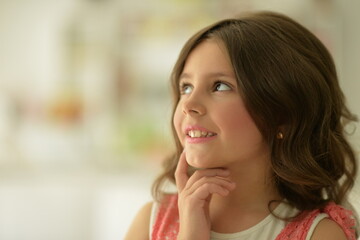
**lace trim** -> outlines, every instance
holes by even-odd
[[[321,212],[319,209],[311,211],[304,211],[297,217],[295,221],[288,223],[281,233],[277,236],[275,240],[306,240],[307,235],[312,224],[317,215],[321,213],[325,213],[342,228],[348,240],[356,240],[355,227],[355,219],[352,212],[334,203],[329,203]],[[177,205],[178,196],[175,194],[173,195],[167,195],[161,203],[159,209],[153,229],[152,234],[152,240],[171,240],[176,239],[179,231],[179,215]]]
[[[160,205],[154,226],[153,227],[152,236],[151,240],[169,240],[176,239],[179,229],[179,216],[177,204],[178,197],[177,193],[173,195],[166,195]]]
[[[340,226],[343,230],[349,240],[356,240],[356,233],[355,229],[356,225],[355,218],[352,212],[352,211],[345,209],[342,207],[334,203],[331,203],[325,208],[325,212],[329,215],[331,219],[340,225]]]
[[[276,240],[305,240],[308,232],[313,222],[317,215],[323,212],[329,215],[330,219],[336,222],[342,229],[349,240],[356,240],[355,233],[355,219],[352,212],[332,202],[327,205],[321,212],[320,210],[306,211],[298,216],[297,220],[289,223],[284,229],[277,237]]]

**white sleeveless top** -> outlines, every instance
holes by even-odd
[[[210,240],[268,240],[275,239],[280,232],[285,228],[286,222],[276,217],[270,214],[257,224],[243,231],[235,233],[219,233],[211,231]],[[290,217],[296,215],[299,211],[295,209],[284,203],[280,203],[274,210],[274,214],[281,217]],[[314,220],[311,226],[307,235],[306,240],[310,240],[315,228],[319,222],[323,219],[328,217],[328,215],[324,213],[320,213]],[[151,216],[150,221],[150,240],[151,240],[152,231],[153,225],[155,221],[159,205],[158,203],[154,202],[152,208]]]

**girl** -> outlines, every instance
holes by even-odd
[[[127,240],[164,239],[195,240],[240,239],[273,239],[330,240],[355,239],[355,219],[351,212],[340,206],[346,203],[347,194],[353,185],[357,167],[354,152],[344,136],[344,127],[347,122],[356,120],[345,105],[344,96],[339,86],[333,61],[329,53],[321,42],[305,28],[286,16],[269,12],[260,12],[234,19],[223,20],[205,28],[193,36],[185,45],[174,68],[171,79],[174,92],[173,130],[178,152],[166,162],[165,171],[154,184],[156,202],[145,205],[137,215],[127,235]],[[160,188],[166,180],[176,182],[177,194],[165,194]]]

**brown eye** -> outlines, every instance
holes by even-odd
[[[214,91],[227,91],[231,90],[231,88],[228,84],[221,82],[216,82],[215,84]]]

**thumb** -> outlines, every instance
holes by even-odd
[[[189,178],[188,174],[187,176],[188,166],[189,166],[186,160],[186,158],[185,149],[180,156],[177,167],[175,173],[175,178],[177,187],[179,192],[181,192],[184,188]]]

